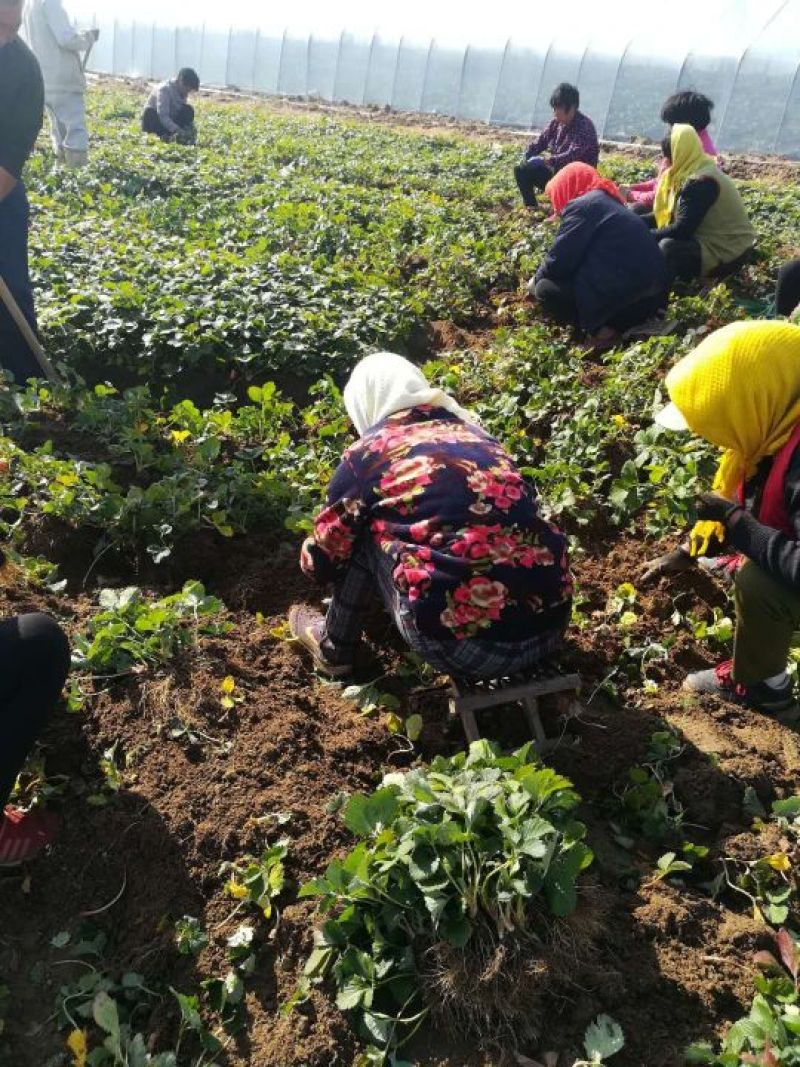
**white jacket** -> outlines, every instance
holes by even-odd
[[[63,6],[62,0],[26,0],[23,16],[22,35],[39,61],[44,79],[46,96],[61,93],[84,93],[86,88],[86,81],[82,66],[83,55],[91,45],[93,38],[91,31],[81,33],[75,29]]]

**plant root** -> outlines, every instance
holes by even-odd
[[[507,1051],[538,1042],[547,1001],[569,989],[581,988],[585,984],[604,924],[605,908],[597,895],[583,894],[579,906],[571,916],[554,920],[539,914],[526,931],[513,931],[500,937],[495,927],[486,921],[480,922],[466,946],[460,949],[441,941],[427,945],[419,955],[419,969],[434,1023],[461,1037],[468,1033],[484,1046],[501,1047]]]

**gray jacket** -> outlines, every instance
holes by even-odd
[[[171,80],[160,84],[151,91],[146,107],[155,109],[161,122],[168,132],[174,134],[181,128],[176,121],[182,110],[186,104],[186,100],[179,90],[176,80]]]

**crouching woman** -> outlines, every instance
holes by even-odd
[[[555,213],[561,217],[561,224],[554,242],[528,286],[529,293],[542,304],[544,310],[562,324],[579,326],[588,335],[592,346],[599,349],[613,344],[624,331],[645,321],[666,305],[668,284],[665,263],[645,223],[634,213],[628,210],[617,186],[585,163],[572,163],[558,173],[545,187]]]
[[[300,604],[289,611],[291,633],[312,655],[317,668],[333,678],[350,674],[361,633],[365,606],[377,590],[407,645],[437,670],[464,678],[495,678],[527,669],[558,648],[570,617],[572,592],[565,535],[541,516],[534,487],[526,483],[503,448],[446,392],[430,387],[420,370],[398,355],[377,352],[357,364],[344,392],[344,403],[360,439],[346,451],[329,487],[327,505],[314,522],[314,533],[303,545],[300,562],[305,573],[322,583],[333,582],[333,595],[326,615]]]
[[[656,193],[653,216],[643,216],[652,229],[666,262],[671,284],[676,280],[688,281],[694,278],[723,277],[733,273],[748,260],[755,244],[755,231],[735,182],[721,170],[708,155],[695,129],[688,125],[676,124],[662,145],[670,165],[661,174]]]
[[[712,694],[790,721],[799,717],[795,696],[786,668],[795,629],[800,628],[800,326],[763,321],[733,323],[713,333],[670,371],[665,382],[672,402],[656,418],[666,428],[690,430],[723,450],[712,493],[702,494],[697,503],[698,522],[687,545],[666,554],[649,567],[651,578],[689,568],[698,556],[728,552],[727,569],[735,573],[736,628],[733,660],[688,676],[683,687],[698,693]]]

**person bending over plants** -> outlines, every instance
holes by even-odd
[[[800,326],[767,321],[732,323],[710,335],[670,371],[665,381],[672,402],[657,415],[657,422],[673,430],[689,429],[724,451],[711,492],[700,495],[697,502],[698,521],[686,544],[654,561],[647,569],[645,580],[688,569],[700,558],[726,553],[722,563],[735,577],[736,625],[733,660],[687,676],[683,687],[697,693],[710,693],[793,722],[800,714],[786,668],[794,632],[800,625]]]
[[[554,242],[528,286],[529,293],[542,304],[543,309],[561,324],[578,326],[589,335],[591,347],[599,351],[614,344],[622,332],[650,318],[667,303],[667,274],[664,261],[644,222],[626,207],[617,186],[585,163],[571,163],[547,184],[546,191],[556,215],[561,216],[561,224]]]
[[[572,162],[580,161],[596,167],[599,156],[599,143],[593,122],[579,110],[580,97],[578,89],[567,83],[561,83],[555,89],[550,100],[550,105],[553,110],[553,120],[541,134],[529,144],[521,161],[513,170],[525,207],[536,207],[536,190],[543,190],[552,176]]]
[[[705,153],[717,162],[718,166],[722,167],[722,160],[708,131],[714,104],[708,97],[693,90],[683,90],[669,96],[663,105],[660,118],[671,128],[676,124],[687,124],[692,126],[698,134]],[[662,156],[657,175],[651,179],[629,186],[620,186],[624,197],[629,201],[635,210],[646,214],[652,210],[660,176],[669,165],[669,158]]]
[[[333,596],[326,615],[302,604],[291,607],[288,624],[294,637],[311,653],[317,669],[334,678],[350,674],[367,604],[378,590],[407,646],[439,671],[466,678],[493,678],[525,670],[559,647],[570,617],[572,589],[565,534],[542,517],[535,488],[525,481],[504,449],[446,392],[430,386],[421,371],[399,355],[384,352],[368,356],[357,365],[344,391],[344,404],[360,438],[345,453],[328,489],[327,505],[316,518],[313,533],[302,546],[301,565],[305,573],[321,583],[333,582]]]
[[[671,285],[677,278],[684,281],[700,277],[723,277],[737,270],[749,258],[755,243],[755,232],[737,187],[733,180],[721,170],[707,154],[695,129],[686,124],[676,124],[661,146],[670,165],[663,172],[659,180],[652,214],[643,216],[653,232],[667,264]]]
[[[192,68],[182,68],[174,79],[162,83],[153,89],[142,114],[142,132],[155,135],[164,141],[186,144],[195,144],[197,139],[194,108],[188,103],[189,93],[199,91],[200,83],[198,74]]]
[[[66,636],[52,618],[43,614],[33,613],[0,621],[0,812],[0,867],[15,865],[32,859],[54,839],[56,820],[52,814],[41,811],[23,812],[7,804],[18,775],[60,694],[69,671],[70,653]],[[0,568],[4,567],[5,559],[0,552]]]

